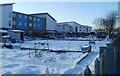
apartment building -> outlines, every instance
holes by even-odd
[[[79,32],[84,33],[91,33],[92,31],[92,27],[90,26],[84,25],[80,25],[79,28]]]
[[[57,31],[60,32],[66,32],[67,34],[67,32],[80,33],[90,33],[92,31],[92,27],[86,25],[82,25],[74,21],[69,21],[71,22],[65,22],[57,23]]]
[[[66,23],[58,23],[57,26],[56,30],[61,33],[65,32],[63,33],[69,33],[71,30],[71,26],[70,26]]]
[[[26,14],[17,12],[13,12],[13,19],[12,23],[13,21],[12,25],[13,29],[21,30],[28,31],[41,31],[45,30],[45,18],[44,18],[33,16]]]

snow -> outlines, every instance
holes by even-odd
[[[25,31],[17,30],[11,30],[9,31],[16,32],[23,32]]]
[[[9,31],[4,30],[0,30],[1,33],[7,33]]]
[[[69,39],[82,40],[91,40],[89,41],[94,40],[92,41],[96,40],[97,41],[101,39],[94,37],[85,37],[87,38],[80,37],[76,37],[72,38],[74,37],[70,38],[72,37],[68,37],[64,39]]]
[[[5,36],[3,36],[1,37],[8,38],[11,36],[7,35]]]
[[[96,44],[93,44],[92,47],[92,52],[88,53],[72,52],[60,53],[50,52],[38,50],[39,54],[38,53],[38,57],[35,57],[34,50],[26,50],[22,50],[17,48],[13,49],[1,48],[0,46],[0,57],[3,59],[0,59],[0,69],[2,69],[2,73],[1,71],[0,74],[48,74],[46,73],[53,74],[83,74],[83,71],[86,66],[91,66],[90,69],[92,69],[94,72],[93,67],[94,60],[99,54],[99,49],[98,47],[102,45],[103,46],[108,41],[96,41]],[[80,46],[84,46],[86,44],[90,42],[88,41],[75,41],[51,40],[35,40],[31,41],[27,41],[23,43],[16,43],[11,45],[21,45],[21,47],[33,47],[34,49],[34,44],[39,42],[43,43],[44,42],[49,44],[49,48],[52,49],[63,49],[71,51],[72,50],[80,50]],[[36,45],[36,48],[43,48],[43,46],[41,45]],[[85,57],[78,65],[77,62],[81,60],[84,56]],[[30,51],[30,57],[29,55],[29,51]],[[1,45],[3,44],[1,43],[0,43]],[[47,46],[44,47],[47,48]],[[87,55],[89,56],[86,56]]]
[[[56,50],[79,50],[80,52],[80,47],[84,45],[90,41],[72,41],[58,40],[47,40],[49,41],[45,40],[35,40],[33,41],[26,42],[22,45],[21,46],[21,47],[25,47],[30,48],[28,47],[32,48],[36,47],[37,48],[42,48],[40,49],[44,48],[44,46],[40,45],[38,46],[34,46],[34,44],[39,42],[42,43],[47,43],[48,41],[49,47],[49,49]],[[48,47],[46,44],[45,47],[46,48],[48,48]]]

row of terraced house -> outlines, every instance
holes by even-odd
[[[1,37],[9,35],[19,40],[23,40],[24,34],[24,32],[31,32],[35,31],[42,32],[48,32],[55,33],[53,32],[67,33],[71,32],[72,33],[90,33],[92,31],[92,27],[86,25],[82,25],[74,21],[66,22],[57,23],[56,19],[51,16],[50,14],[46,13],[41,13],[31,14],[27,14],[19,12],[17,12],[13,11],[13,4],[15,3],[8,3],[6,4],[0,4],[0,32],[2,36]],[[17,36],[14,36],[15,35]]]

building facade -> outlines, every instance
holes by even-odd
[[[46,25],[44,27],[45,30],[48,31],[55,31],[56,30],[57,22],[50,14],[46,13],[38,13],[36,14],[30,14],[30,15],[39,17],[47,19],[46,20]]]
[[[79,32],[84,33],[91,33],[92,31],[92,27],[85,25],[80,25],[79,28]]]
[[[0,29],[7,30],[12,28],[12,12],[13,6],[11,6],[15,3],[9,3],[7,4],[0,4]]]
[[[45,18],[44,18],[33,16],[30,15],[17,12],[13,12],[13,19],[12,23],[13,21],[12,25],[13,29],[17,29],[27,31],[41,31],[45,30],[44,25],[45,27],[46,22],[45,24]]]
[[[92,32],[92,27],[86,25],[82,25],[74,21],[70,21],[72,22],[65,22],[57,23],[57,31],[60,32],[64,32],[69,33],[67,32],[76,33],[88,33]]]
[[[71,28],[68,24],[64,23],[58,23],[56,29],[58,32],[63,33],[64,32],[65,33],[69,33]]]

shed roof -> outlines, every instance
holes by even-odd
[[[16,32],[23,32],[25,31],[17,30],[11,30],[9,31]]]
[[[9,31],[5,30],[0,30],[1,33],[7,33]]]

